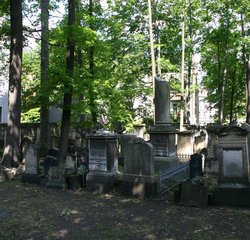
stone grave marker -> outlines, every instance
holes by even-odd
[[[153,147],[151,143],[145,142],[142,138],[138,138],[128,143],[124,151],[124,172],[122,184],[122,191],[124,195],[129,196],[133,196],[141,198],[146,197],[153,196],[157,194],[157,186],[156,182],[154,178],[154,156]]]
[[[204,208],[207,207],[208,201],[208,191],[207,187],[203,186],[199,184],[194,183],[189,180],[188,180],[183,183],[182,184],[181,197],[179,205],[198,207],[200,208]]]
[[[86,184],[87,190],[97,193],[105,193],[111,191],[113,187],[115,181],[119,175],[118,168],[118,153],[117,142],[118,138],[117,134],[104,130],[100,130],[87,136],[88,142],[88,149],[89,149],[88,153],[89,172],[86,177]]]
[[[39,184],[41,180],[40,176],[38,175],[39,173],[38,151],[37,147],[34,144],[30,144],[26,146],[24,153],[23,159],[25,167],[25,170],[23,175],[22,176],[21,180],[24,182],[33,183],[37,183]]]
[[[51,166],[48,173],[48,181],[46,185],[49,188],[54,188],[65,189],[66,185],[65,185],[64,168],[65,167],[59,166]]]
[[[39,170],[38,161],[37,149],[35,145],[31,144],[29,144],[26,149],[24,157],[25,167],[25,173],[28,174],[38,174],[38,168]]]
[[[49,149],[46,157],[44,161],[44,171],[45,175],[49,175],[48,174],[50,167],[54,166],[58,166],[59,165],[58,158],[58,149],[56,148],[52,148],[50,149]]]

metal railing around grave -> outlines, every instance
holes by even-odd
[[[163,194],[169,191],[176,186],[181,182],[185,180],[190,177],[189,161],[185,163],[180,163],[177,167],[170,169],[167,170],[160,173],[160,194]]]

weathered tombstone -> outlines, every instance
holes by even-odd
[[[119,162],[122,166],[124,163],[124,151],[126,147],[129,142],[135,140],[137,138],[136,135],[130,134],[121,134],[120,136],[119,134],[119,139],[120,151],[119,158]]]
[[[217,148],[216,155],[218,167],[217,177],[218,179],[218,183],[213,193],[213,203],[216,205],[241,206],[249,207],[250,191],[249,184],[250,174],[249,170],[250,166],[249,161],[249,128],[246,124],[242,127],[235,125],[227,125],[229,126],[224,126],[217,130],[213,132],[217,139]]]
[[[46,183],[46,187],[51,188],[55,188],[64,189],[66,187],[65,180],[65,176],[64,167],[59,165],[60,166],[54,166],[50,167],[48,174],[48,182]]]
[[[155,196],[157,193],[157,183],[154,177],[154,156],[153,147],[151,143],[145,142],[142,138],[138,138],[131,141],[126,145],[124,152],[124,172],[122,182],[122,191],[124,195],[137,197],[142,198],[146,196],[149,197]]]
[[[44,160],[44,174],[47,175],[48,175],[48,174],[50,167],[54,167],[59,165],[58,156],[58,149],[56,148],[51,148],[50,150],[49,148],[46,158]]]
[[[24,158],[25,170],[24,174],[22,176],[22,181],[25,182],[36,183],[40,183],[41,179],[38,175],[39,174],[39,170],[38,153],[37,148],[34,144],[30,144],[28,145],[27,145],[25,150],[24,153],[25,153],[23,157]]]
[[[191,159],[189,163],[190,173],[190,179],[192,179],[197,176],[201,176],[202,174],[202,155],[198,154],[193,154],[192,156],[191,154]]]
[[[249,166],[248,145],[247,138],[248,132],[247,130],[237,126],[229,126],[222,128],[218,134],[219,142],[218,146],[219,152],[218,160],[219,158],[219,178],[220,182],[234,182],[238,183],[243,182],[249,182]]]
[[[154,156],[155,166],[156,170],[165,170],[175,166],[178,164],[178,160],[176,152],[175,141],[175,136],[177,132],[174,126],[170,122],[170,89],[169,82],[163,80],[159,78],[156,78],[155,85],[155,122],[154,126],[150,127],[149,131],[150,137],[150,141],[154,148]]]
[[[203,186],[199,184],[194,183],[189,180],[190,181],[185,181],[182,185],[181,196],[179,204],[181,205],[188,206],[198,207],[203,208],[207,207],[208,201],[208,191],[207,187]]]
[[[118,168],[118,136],[108,131],[98,131],[95,133],[87,135],[88,141],[89,155],[88,159],[89,163],[89,172],[86,177],[86,182],[87,190],[97,193],[102,193],[109,192],[113,187],[114,182],[119,175]]]

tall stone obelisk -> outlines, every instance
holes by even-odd
[[[169,82],[156,77],[155,82],[155,97],[154,101],[155,107],[155,121],[154,126],[150,127],[149,131],[150,137],[150,141],[154,147],[155,165],[155,169],[164,170],[175,166],[178,162],[177,153],[176,155],[175,139],[177,131],[176,130],[170,119],[170,87]]]

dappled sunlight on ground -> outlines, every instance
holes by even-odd
[[[148,199],[142,200],[131,198],[126,198],[116,194],[106,194],[98,195],[82,191],[75,191],[51,189],[35,185],[20,183],[16,181],[6,182],[0,184],[0,197],[2,218],[0,213],[0,239],[16,240],[17,239],[46,239],[50,240],[59,239],[67,239],[71,240],[80,239],[139,239],[137,240],[150,239],[155,240],[162,239],[166,240],[215,239],[226,240],[231,239],[238,240],[249,239],[250,227],[250,209],[222,208],[210,207],[203,209],[173,205],[164,201],[155,199],[153,200]]]

